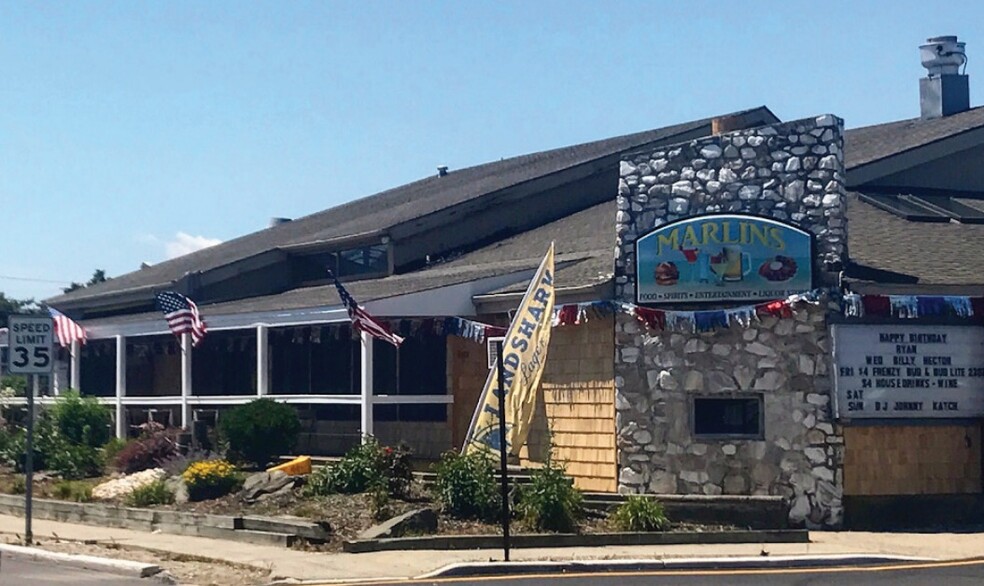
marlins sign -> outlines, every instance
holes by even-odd
[[[716,214],[685,219],[662,226],[637,240],[637,299],[639,303],[716,301],[723,300],[771,300],[812,289],[812,239],[809,233],[792,226],[770,219],[744,215]]]
[[[533,419],[537,389],[545,364],[550,337],[555,299],[553,275],[554,269],[554,247],[553,243],[533,278],[507,332],[503,345],[503,387],[505,394],[506,447],[509,453],[517,455],[527,436]],[[490,449],[499,451],[499,419],[502,415],[499,408],[499,385],[497,369],[493,368],[488,377],[464,445],[464,452]]]

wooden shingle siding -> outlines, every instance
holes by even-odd
[[[912,495],[980,493],[982,489],[981,431],[979,423],[965,425],[873,426],[845,427],[844,490],[845,495]]]
[[[544,461],[552,443],[554,460],[564,464],[579,490],[613,492],[617,489],[616,472],[614,385],[614,323],[611,317],[579,325],[554,328],[538,399],[533,427],[521,454],[522,465],[535,466]]]

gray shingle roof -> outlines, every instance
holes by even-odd
[[[964,112],[940,118],[928,120],[917,118],[846,130],[844,137],[845,166],[848,170],[870,163],[974,129],[984,126],[984,107],[977,107]]]
[[[893,281],[918,280],[918,284],[956,285],[984,283],[984,225],[952,223],[922,223],[909,221],[861,201],[856,194],[850,193],[847,205],[849,254],[854,267],[849,267],[847,273],[866,280]],[[875,279],[866,275],[867,268],[896,273]]]
[[[653,142],[664,140],[709,126],[712,119],[708,118],[681,124],[507,159],[450,172],[443,177],[433,176],[340,205],[302,218],[253,233],[174,259],[117,277],[100,284],[46,300],[51,304],[144,287],[162,287],[174,282],[189,272],[210,270],[279,247],[309,243],[386,229],[505,188]],[[762,118],[776,118],[764,106],[735,114],[757,113]]]

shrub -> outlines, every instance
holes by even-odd
[[[126,475],[156,467],[158,462],[173,456],[177,451],[177,445],[171,433],[166,431],[155,431],[127,443],[118,453],[115,460],[115,467]]]
[[[566,476],[565,469],[548,458],[544,466],[531,472],[530,484],[520,487],[517,508],[518,514],[531,529],[564,532],[576,531],[579,521],[583,517],[582,494],[574,488],[571,479]]]
[[[220,433],[228,442],[230,452],[240,459],[261,466],[265,465],[278,455],[290,453],[294,448],[300,428],[300,424],[296,411],[292,406],[269,399],[258,399],[249,403],[235,407],[221,417],[219,421]]]
[[[346,494],[363,493],[375,486],[388,486],[388,482],[383,450],[374,439],[353,448],[338,462],[332,465],[322,467],[309,477],[308,488],[309,493],[319,495],[341,493]]]
[[[353,448],[336,464],[319,468],[308,479],[307,488],[308,494],[321,495],[340,493],[349,494],[384,491],[387,497],[407,498],[412,480],[410,461],[413,452],[404,443],[395,448],[383,447],[374,439],[370,440]]]
[[[489,455],[481,452],[463,455],[453,452],[447,452],[443,457],[436,469],[435,491],[444,511],[454,517],[488,519],[494,517],[501,509],[501,496],[495,480],[493,461]]]
[[[125,505],[133,507],[144,507],[163,504],[173,504],[175,501],[175,494],[166,484],[164,480],[155,480],[155,481],[135,489],[126,495],[125,499]]]
[[[77,502],[88,502],[92,500],[92,487],[89,483],[70,480],[63,480],[53,485],[53,495],[59,499]]]
[[[391,516],[390,499],[388,488],[381,484],[376,484],[370,488],[368,495],[370,507],[370,513],[375,521],[383,521],[387,519]]]
[[[0,390],[9,388],[13,390],[13,395],[19,397],[26,396],[27,384],[27,380],[25,376],[17,375],[10,375],[6,376],[0,377]]]
[[[411,465],[412,451],[407,444],[401,442],[396,448],[382,447],[382,468],[387,480],[388,494],[398,498],[408,498],[413,477]]]
[[[665,514],[662,504],[657,500],[637,495],[630,495],[616,510],[612,516],[612,520],[617,528],[621,531],[638,532],[663,531],[669,528],[669,521]]]
[[[42,411],[37,414],[34,427],[33,460],[34,470],[44,470],[48,468],[48,457],[59,448],[62,442],[59,437],[51,419],[46,412]],[[0,457],[6,464],[13,467],[16,472],[23,472],[26,460],[26,430],[22,428],[16,428],[9,433],[6,443]]]
[[[182,477],[187,487],[189,499],[193,501],[207,500],[222,497],[233,491],[240,483],[241,479],[235,467],[226,460],[208,460],[193,463],[183,472]]]
[[[111,417],[107,408],[103,406],[93,397],[81,397],[78,392],[70,390],[60,396],[56,401],[52,410],[52,415],[59,433],[70,442],[87,446],[93,448],[99,448],[108,442],[112,436],[111,427]]]
[[[102,447],[103,460],[110,466],[114,465],[119,452],[128,444],[127,440],[113,437]]]
[[[45,459],[47,469],[57,473],[67,480],[76,480],[84,478],[99,476],[103,470],[105,461],[102,453],[99,449],[83,444],[74,444],[60,438],[50,443]]]

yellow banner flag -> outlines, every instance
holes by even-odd
[[[537,390],[546,361],[551,332],[555,299],[554,276],[554,246],[552,242],[550,247],[537,272],[534,276],[508,329],[502,347],[505,401],[506,442],[507,452],[517,456],[529,433],[535,408]],[[499,384],[497,366],[492,366],[463,447],[465,453],[483,450],[500,451],[499,423]]]

